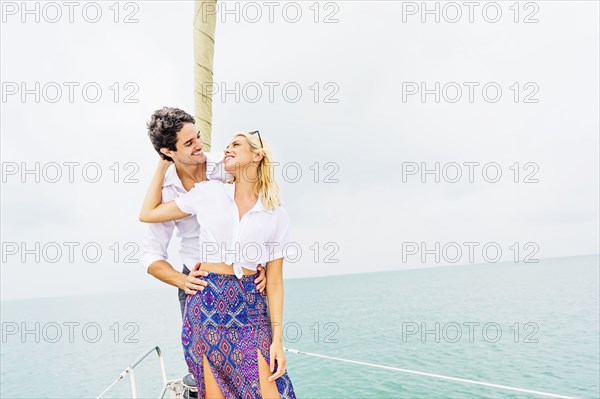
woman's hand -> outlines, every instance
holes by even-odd
[[[161,157],[158,163],[158,168],[166,171],[171,164],[173,164],[173,161],[164,159]]]
[[[153,177],[147,192],[138,218],[140,222],[151,223],[157,223],[180,219],[190,215],[180,210],[174,201],[170,201],[162,204],[162,187],[167,169],[173,163],[160,158]]]
[[[281,341],[273,341],[270,347],[270,371],[273,372],[275,365],[275,361],[277,361],[277,371],[267,379],[270,381],[274,381],[285,373],[286,367],[286,361],[284,353],[283,346]]]

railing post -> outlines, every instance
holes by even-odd
[[[133,368],[129,368],[130,379],[132,392],[132,399],[137,399],[137,389],[135,376],[135,372]]]
[[[163,355],[159,347],[155,346],[148,351],[127,367],[114,382],[110,385],[99,395],[95,398],[97,399],[101,398],[107,392],[116,384],[128,374],[130,375],[130,379],[132,394],[132,399],[137,399],[138,395],[134,368],[142,361],[153,352],[156,351],[158,355],[163,383],[164,386],[166,386],[168,382],[166,372]]]

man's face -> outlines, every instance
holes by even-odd
[[[178,163],[190,165],[194,165],[201,164],[206,162],[206,157],[203,151],[203,143],[198,129],[194,123],[186,123],[177,134],[176,151],[169,151],[165,153],[172,158],[175,163]]]

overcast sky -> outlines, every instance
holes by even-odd
[[[423,13],[421,2],[365,1],[312,2],[228,3],[229,14],[219,10],[216,38],[213,150],[222,150],[235,131],[260,129],[261,136],[274,147],[276,160],[283,166],[275,170],[303,257],[285,265],[285,278],[368,272],[428,266],[516,260],[526,266],[526,260],[599,253],[599,49],[598,2],[589,1],[539,1],[512,7],[513,2],[481,2],[471,11],[464,3],[428,2],[431,11],[438,6],[439,16]],[[24,12],[21,2],[2,2],[1,75],[2,238],[1,299],[9,299],[157,288],[163,286],[135,262],[146,226],[136,221],[143,197],[158,158],[146,136],[145,123],[156,108],[174,106],[193,112],[192,1],[135,1],[112,6],[113,2],[77,3],[69,22],[69,8],[30,2],[31,13]],[[170,247],[171,263],[180,268],[176,238]],[[441,178],[421,173],[438,165]]]

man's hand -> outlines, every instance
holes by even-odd
[[[184,276],[186,277],[183,282],[182,288],[186,294],[191,295],[195,295],[198,291],[202,291],[209,283],[204,280],[202,280],[196,277],[202,276],[206,277],[209,273],[206,271],[200,269],[201,263],[199,262],[195,264],[193,269],[188,276]]]
[[[253,281],[256,283],[256,288],[260,293],[264,292],[266,285],[266,273],[264,268],[262,265],[258,265],[257,269],[259,273],[258,277]]]

